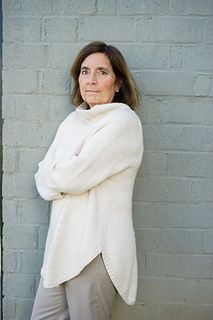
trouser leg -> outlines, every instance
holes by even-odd
[[[102,255],[98,255],[90,264],[88,264],[78,276],[65,283],[65,287],[70,316],[71,320],[110,320],[112,315],[112,309],[116,294],[116,290],[107,272],[103,262]]]
[[[42,279],[41,278],[38,288],[35,300],[31,317],[31,320],[68,320],[70,319],[69,314],[67,302],[65,292],[64,286],[62,285],[52,288],[44,288]]]

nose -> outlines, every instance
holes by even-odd
[[[90,84],[96,84],[97,80],[96,73],[95,72],[91,72],[88,77],[88,84],[92,85]]]

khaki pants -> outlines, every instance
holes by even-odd
[[[117,292],[109,277],[103,262],[102,255],[98,255],[94,260],[85,267],[79,275],[55,288],[44,288],[43,285],[42,278],[40,281],[32,313],[31,320],[42,320],[46,319],[51,320],[111,320],[113,303]]]

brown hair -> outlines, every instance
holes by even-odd
[[[81,96],[80,91],[78,80],[81,66],[84,60],[90,55],[94,53],[104,53],[109,60],[117,80],[120,87],[119,92],[116,92],[114,97],[113,102],[119,102],[124,103],[134,110],[139,104],[140,97],[140,93],[138,88],[126,63],[125,59],[120,51],[116,47],[112,46],[100,41],[94,41],[83,47],[77,56],[71,68],[71,75],[74,81],[74,85],[71,96],[71,100],[73,104],[77,106],[81,104],[83,100]]]

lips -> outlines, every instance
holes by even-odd
[[[99,93],[101,91],[88,90],[86,90],[86,93]]]

